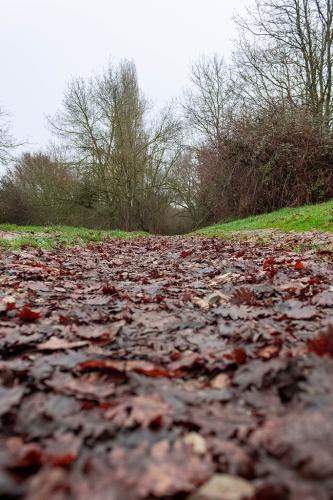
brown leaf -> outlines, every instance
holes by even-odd
[[[72,433],[67,433],[57,432],[54,437],[46,440],[44,444],[43,456],[43,462],[47,464],[51,465],[55,467],[62,466],[67,466],[73,463],[77,458],[81,447],[82,441],[80,437],[76,436]]]
[[[47,351],[60,350],[73,349],[85,346],[89,344],[89,342],[87,341],[74,341],[72,342],[65,339],[61,339],[57,337],[51,337],[49,340],[43,343],[37,345],[37,349]]]
[[[125,373],[133,371],[150,377],[166,377],[171,378],[180,376],[178,372],[169,371],[161,367],[155,365],[147,361],[139,360],[130,360],[126,361],[112,360],[89,360],[79,364],[82,371],[93,370],[99,370],[107,372],[114,372]]]
[[[0,387],[0,416],[4,415],[12,409],[12,407],[19,404],[23,396],[25,390],[23,386],[15,386],[17,387],[8,388],[4,387]]]
[[[110,409],[105,413],[105,417],[113,422],[116,426],[121,427],[130,428],[139,425],[146,427],[158,427],[167,426],[171,420],[171,410],[168,404],[159,397],[154,395],[150,395],[148,396],[135,396],[131,398],[124,398],[126,399]]]
[[[251,306],[256,305],[257,301],[256,297],[253,291],[249,288],[244,287],[240,287],[235,290],[232,296],[231,301],[233,303],[237,305],[244,304]]]
[[[327,330],[321,333],[316,337],[307,340],[307,348],[309,352],[313,352],[319,356],[329,355],[327,356],[333,357],[333,327],[331,324],[327,329]]]

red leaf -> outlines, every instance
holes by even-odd
[[[117,290],[113,285],[105,284],[104,286],[103,284],[102,291],[103,295],[115,295],[117,294]]]
[[[7,311],[11,311],[15,309],[16,307],[16,303],[14,302],[7,302],[6,307]]]
[[[62,454],[47,457],[47,463],[48,463],[56,467],[69,465],[75,461],[77,457],[73,454],[72,453]]]
[[[233,361],[237,364],[243,364],[245,363],[247,359],[247,355],[245,349],[241,347],[238,347],[229,353],[225,355],[225,359],[226,358],[232,361]]]
[[[165,297],[159,294],[158,293],[155,297],[155,301],[158,303],[160,303],[164,301]]]
[[[273,265],[274,267],[275,262],[275,258],[273,257],[268,257],[268,258],[264,260],[263,264],[263,268],[265,271],[270,270]]]
[[[37,311],[32,310],[30,307],[26,306],[19,311],[18,316],[22,321],[27,322],[33,322],[40,318],[41,317],[41,313]]]
[[[233,356],[234,360],[237,364],[243,364],[246,362],[247,356],[246,352],[244,348],[235,348],[233,352]]]
[[[330,326],[327,331],[320,334],[316,338],[308,339],[307,344],[307,348],[309,352],[313,352],[319,356],[330,355],[328,356],[333,357],[333,327]]]
[[[189,256],[193,253],[193,250],[190,250],[188,251],[185,250],[181,252],[180,255],[181,258],[187,258]]]
[[[7,440],[6,444],[7,448],[11,455],[12,459],[12,466],[20,468],[28,468],[42,465],[43,459],[43,452],[40,446],[36,443],[31,443],[25,444],[20,437],[12,437]]]
[[[304,264],[301,260],[297,260],[299,261],[296,261],[295,266],[295,270],[303,270],[305,266]]]
[[[263,263],[263,270],[267,272],[270,277],[273,278],[277,273],[277,271],[275,265],[276,262],[274,257],[270,257],[266,259],[265,260]]]

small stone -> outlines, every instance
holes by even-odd
[[[190,432],[185,436],[184,441],[187,445],[191,446],[194,452],[199,455],[204,455],[207,451],[207,445],[205,439],[198,433],[194,432]]]
[[[209,309],[209,304],[207,300],[199,297],[193,297],[192,300],[193,305],[194,305],[202,309]]]
[[[254,498],[255,492],[255,488],[252,483],[240,477],[226,474],[216,474],[211,477],[212,478],[188,498],[188,500],[250,500]]]
[[[226,302],[230,299],[229,298],[228,296],[218,291],[216,291],[203,298],[197,297],[192,298],[192,303],[198,307],[202,308],[203,309],[208,309],[211,307],[217,306],[221,304],[222,302]]]
[[[220,304],[229,300],[229,297],[224,294],[220,292],[216,291],[217,292],[214,292],[207,297],[207,301],[210,306],[216,306]]]
[[[210,385],[215,389],[224,389],[229,387],[230,385],[230,379],[228,375],[224,373],[221,373],[217,375],[211,380]]]

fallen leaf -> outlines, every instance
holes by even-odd
[[[327,355],[333,358],[333,327],[331,324],[327,329],[327,330],[321,333],[316,337],[307,340],[307,347],[308,351],[314,353],[319,356]]]
[[[65,339],[61,339],[57,337],[51,337],[47,342],[41,343],[37,345],[37,349],[40,350],[48,351],[59,350],[74,349],[76,348],[83,347],[89,344],[89,342],[87,341],[74,341],[72,342]]]
[[[10,411],[14,406],[19,404],[23,396],[25,391],[24,387],[20,386],[9,388],[4,387],[0,387],[0,416],[4,415]]]
[[[295,267],[295,270],[303,270],[305,267],[304,263],[300,260],[297,260],[294,267]]]
[[[130,428],[139,425],[146,427],[154,427],[156,428],[166,426],[171,422],[171,410],[168,404],[159,397],[153,395],[151,396],[135,396],[131,398],[127,398],[110,409],[105,412],[105,418],[112,421],[116,425],[119,427]]]
[[[238,273],[228,272],[221,275],[216,276],[210,281],[209,286],[213,287],[221,285],[235,281],[238,282],[242,280],[244,280],[243,279],[242,275]]]
[[[37,311],[31,309],[30,307],[26,306],[25,306],[18,312],[18,316],[22,321],[27,322],[33,322],[40,318],[41,317],[41,313]]]
[[[256,305],[257,301],[256,297],[254,293],[250,288],[240,287],[235,290],[231,298],[231,302],[234,304],[240,305],[241,304],[245,304],[251,306]]]
[[[133,371],[150,377],[177,377],[179,376],[178,372],[169,371],[161,367],[155,365],[149,362],[141,360],[130,360],[126,361],[110,360],[89,360],[79,364],[82,371],[93,370],[99,370],[109,372],[115,371],[113,372],[125,373]]]
[[[233,361],[239,365],[245,363],[247,359],[247,355],[245,349],[241,347],[236,347],[236,348],[231,351],[231,352],[224,354],[224,357],[229,360]]]

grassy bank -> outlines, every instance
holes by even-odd
[[[232,232],[266,229],[278,229],[284,231],[295,231],[302,232],[314,230],[333,233],[333,200],[325,203],[294,208],[286,208],[270,213],[213,225],[196,231],[192,234],[207,236],[222,236]],[[33,247],[51,249],[59,245],[64,246],[81,246],[91,242],[100,242],[112,238],[130,238],[144,236],[148,233],[141,232],[127,232],[120,230],[98,230],[65,226],[19,226],[11,224],[0,224],[0,248],[7,249],[16,249],[24,247]]]
[[[9,249],[18,249],[26,246],[31,247],[51,249],[59,245],[64,246],[80,246],[92,242],[99,242],[104,241],[110,238],[132,238],[146,235],[142,232],[127,232],[119,230],[97,230],[82,228],[77,228],[66,226],[20,226],[9,224],[0,224],[0,248]],[[5,233],[2,236],[1,232]]]
[[[297,231],[301,232],[315,230],[320,231],[333,232],[333,200],[328,202],[314,205],[309,205],[296,208],[286,208],[266,214],[259,215],[210,226],[196,231],[195,234],[210,236],[217,236],[224,233],[229,232],[264,229],[278,229],[284,231]]]

